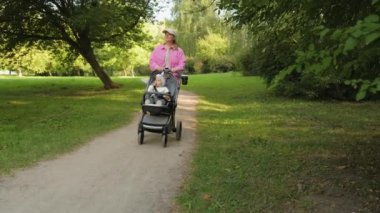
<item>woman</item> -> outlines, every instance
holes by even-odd
[[[150,59],[150,68],[151,72],[156,71],[162,72],[165,68],[169,68],[172,72],[173,75],[177,80],[179,82],[181,74],[185,67],[185,56],[183,50],[177,46],[175,38],[176,36],[176,31],[172,29],[166,29],[162,31],[165,35],[165,43],[157,46],[152,53]]]

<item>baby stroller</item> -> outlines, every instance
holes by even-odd
[[[186,86],[188,78],[185,74],[181,76],[181,80],[182,81],[178,82],[169,69],[165,69],[162,74],[166,80],[165,86],[169,89],[169,94],[164,95],[169,95],[169,99],[164,105],[146,104],[145,100],[153,95],[158,98],[163,98],[164,94],[157,92],[148,92],[148,87],[152,84],[155,79],[155,76],[161,72],[152,72],[143,96],[141,104],[142,108],[142,116],[138,128],[138,142],[141,146],[144,142],[144,133],[145,131],[157,133],[161,133],[161,139],[163,147],[167,147],[168,135],[169,134],[175,131],[176,135],[176,140],[180,141],[182,133],[182,121],[177,121],[176,123],[175,114],[177,105],[177,101],[181,83]]]

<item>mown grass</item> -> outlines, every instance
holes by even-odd
[[[351,102],[317,101],[298,100],[276,97],[267,90],[262,80],[257,77],[245,77],[235,74],[211,74],[207,75],[190,76],[188,89],[200,95],[202,100],[199,105],[198,124],[198,142],[193,159],[191,173],[178,200],[184,212],[287,212],[302,211],[328,212],[379,211],[380,183],[380,117],[379,102],[355,103]]]
[[[0,174],[9,174],[13,169],[29,166],[41,160],[51,158],[57,155],[71,150],[99,135],[125,124],[131,120],[133,113],[139,110],[139,102],[141,97],[143,85],[139,79],[114,79],[122,85],[122,89],[106,91],[102,89],[99,79],[95,78],[33,78],[1,77],[0,82]]]

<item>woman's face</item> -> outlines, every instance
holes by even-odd
[[[174,35],[171,34],[166,32],[165,35],[165,41],[170,43],[174,43],[173,42],[175,38]]]

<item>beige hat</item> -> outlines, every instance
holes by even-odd
[[[168,33],[172,35],[176,36],[176,31],[174,29],[168,28],[166,29],[165,29],[161,32],[166,33]]]

